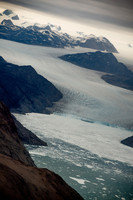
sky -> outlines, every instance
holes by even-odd
[[[0,5],[8,5],[7,3],[10,3],[8,8],[11,7],[12,9],[19,8],[19,13],[23,13],[26,17],[26,11],[24,14],[24,10],[32,10],[29,15],[30,17],[34,16],[35,22],[41,22],[43,23],[47,21],[62,26],[66,32],[72,33],[76,31],[84,32],[87,34],[94,34],[97,36],[103,35],[116,45],[119,43],[121,49],[121,45],[127,45],[131,44],[133,48],[133,0],[4,0],[2,1],[0,0]],[[131,58],[133,53],[130,51]],[[40,18],[39,16],[36,15],[40,13]],[[123,50],[126,48],[123,46]],[[131,49],[126,50],[125,51],[131,50]]]
[[[109,28],[113,26],[117,26],[117,27],[125,29],[129,29],[129,31],[133,31],[133,1],[131,0],[5,0],[2,2],[6,2],[22,6],[40,11],[46,13],[50,14],[55,15],[58,17],[62,17],[72,21],[79,22],[86,25],[90,25],[100,27],[100,26]]]

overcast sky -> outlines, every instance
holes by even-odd
[[[4,2],[7,2],[15,4],[20,5],[47,13],[57,15],[58,17],[62,17],[88,25],[100,26],[106,26],[108,27],[114,25],[123,28],[129,28],[133,30],[133,0],[4,0]]]

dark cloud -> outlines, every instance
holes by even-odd
[[[127,8],[132,10],[133,8],[133,0],[100,0],[101,3],[105,3],[106,4],[115,6],[119,8]],[[95,1],[99,2],[99,0],[92,0]]]
[[[115,25],[123,27],[132,28],[133,30],[133,0],[6,0],[3,2],[7,2],[27,7],[41,11],[71,19],[77,21],[81,23],[88,24],[100,25],[102,23],[106,24],[107,26],[111,25]]]

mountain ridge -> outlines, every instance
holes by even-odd
[[[118,53],[118,52],[114,46],[107,38],[103,37],[95,37],[97,36],[92,37],[92,35],[88,36],[83,36],[75,37],[70,35],[66,33],[62,33],[61,31],[61,27],[56,25],[48,24],[44,26],[38,26],[37,24],[24,27],[16,25],[13,24],[12,20],[8,18],[9,19],[3,19],[3,20],[0,25],[0,38],[3,39],[11,40],[16,42],[20,42],[26,44],[38,45],[50,47],[59,48],[71,47],[73,48],[79,46],[79,47],[96,49],[98,50],[112,52]],[[17,21],[19,20],[19,16],[16,17],[14,16]]]

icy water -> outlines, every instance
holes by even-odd
[[[104,199],[108,200],[119,199],[123,199],[129,200],[133,199],[133,167],[131,167],[126,164],[116,161],[101,158],[93,154],[86,150],[75,145],[70,144],[58,139],[51,139],[48,147],[34,147],[28,146],[28,150],[29,150],[37,166],[42,168],[47,168],[53,171],[62,176],[64,180],[81,194],[84,199],[88,200],[92,200],[96,199],[99,200]],[[48,138],[44,138],[45,142]]]
[[[83,121],[62,116],[51,115],[33,114],[28,114],[26,115],[16,115],[17,118],[28,128],[38,135],[42,139],[48,143],[48,147],[26,146],[30,153],[37,166],[43,168],[47,168],[53,171],[58,174],[71,186],[77,191],[78,191],[85,200],[113,200],[117,199],[126,200],[133,200],[133,168],[132,157],[126,159],[127,163],[115,160],[115,159],[108,159],[110,153],[113,158],[115,153],[118,159],[119,160],[123,160],[127,155],[130,156],[132,155],[132,149],[121,144],[120,145],[113,143],[107,148],[105,144],[107,141],[105,135],[108,135],[110,128],[112,132],[112,138],[117,130],[119,137],[124,133],[129,133],[125,130],[119,130],[119,128],[114,128],[106,126],[103,130],[105,139],[101,134],[101,140],[96,141],[97,136],[94,136],[95,131],[97,131],[101,126],[88,122],[83,122]],[[105,157],[102,157],[100,153],[95,154],[94,149],[98,149],[98,142],[102,142],[103,139],[103,146],[101,146],[101,152],[105,152]],[[87,133],[87,125],[90,130],[94,137],[94,141],[92,141],[91,136],[88,134],[84,140],[82,140],[82,135],[85,129]],[[72,132],[67,132],[66,124],[68,125],[68,129],[70,129],[70,123]],[[78,124],[82,125],[82,133],[78,126]],[[120,152],[120,147],[121,147],[126,151]],[[116,135],[115,141],[119,140]],[[94,145],[92,149],[90,146],[91,144]],[[78,137],[78,132],[80,132],[80,137]],[[117,147],[119,152],[117,154]]]

